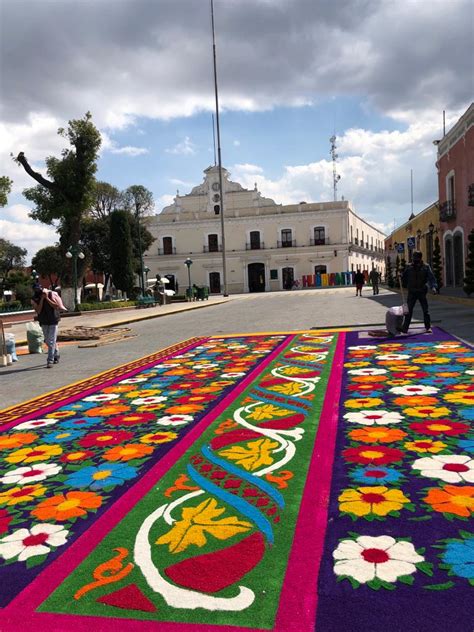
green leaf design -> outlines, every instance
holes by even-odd
[[[408,585],[412,585],[414,583],[414,579],[412,575],[406,575],[398,578],[398,582],[399,580],[400,582]]]
[[[410,518],[407,520],[414,521],[422,521],[431,520],[433,516],[427,515],[423,516],[419,516]]]
[[[43,555],[31,557],[26,560],[26,565],[28,569],[32,568],[41,564],[47,559],[48,555],[49,554],[45,554]]]
[[[451,588],[455,585],[453,581],[448,581],[448,582],[437,584],[428,585],[424,586],[425,589],[430,590],[446,590]]]
[[[433,576],[432,564],[427,562],[423,562],[416,564],[416,566],[420,571],[429,576]]]

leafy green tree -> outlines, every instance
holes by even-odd
[[[30,214],[32,218],[50,225],[59,223],[61,249],[65,253],[69,246],[76,246],[79,242],[81,234],[81,221],[92,205],[98,154],[101,143],[100,133],[92,122],[89,111],[83,118],[69,121],[67,130],[60,128],[57,133],[69,142],[70,147],[63,150],[61,159],[51,156],[46,158],[46,164],[48,179],[33,170],[23,152],[20,152],[15,160],[39,184],[23,192],[26,198],[34,203],[35,207]]]
[[[108,217],[113,210],[121,209],[123,197],[121,192],[114,186],[106,182],[99,181],[95,183],[92,196],[92,204],[89,213],[90,217],[94,219],[103,219]]]
[[[127,296],[132,297],[134,293],[134,283],[133,264],[132,243],[130,231],[130,225],[127,211],[117,210],[111,213],[110,220],[111,269],[115,287],[127,293]]]
[[[20,247],[5,239],[0,238],[0,285],[3,289],[6,285],[7,278],[12,270],[25,267],[25,258],[27,254],[27,250]]]
[[[8,202],[8,195],[11,191],[11,189],[13,182],[9,177],[5,176],[0,176],[0,207],[6,206]]]
[[[386,262],[386,278],[388,286],[388,287],[393,288],[394,286],[394,281],[392,264],[391,257],[387,255]]]
[[[152,193],[142,185],[134,185],[127,188],[123,193],[123,205],[125,209],[140,217],[140,218],[151,214],[154,208],[154,201]]]
[[[5,288],[12,291],[16,300],[20,301],[23,307],[31,307],[32,289],[32,278],[22,270],[15,269],[9,274],[5,284]]]
[[[66,262],[59,245],[45,247],[39,250],[32,259],[32,266],[40,275],[49,279],[51,286],[61,285],[61,280],[66,270]]]
[[[111,255],[111,220],[110,216],[105,216],[100,218],[89,218],[84,221],[82,227],[82,242],[89,256],[90,266],[95,273],[104,273],[104,293],[106,295],[112,272]]]
[[[433,273],[436,279],[438,295],[440,293],[440,289],[443,287],[442,276],[442,267],[441,256],[440,241],[438,236],[435,237],[432,259]]]
[[[400,273],[402,276],[405,270],[407,265],[406,262],[405,258],[402,255],[402,257],[400,260]]]
[[[465,293],[469,296],[474,292],[474,230],[473,228],[468,236],[468,252],[466,260],[466,275],[464,279],[464,283],[463,288]]]

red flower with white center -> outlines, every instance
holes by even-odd
[[[452,421],[445,419],[433,419],[433,420],[421,422],[414,422],[409,425],[410,429],[418,433],[435,436],[444,435],[453,436],[469,432],[470,426],[464,423]]]
[[[103,393],[99,394],[90,396],[84,398],[84,401],[91,402],[108,402],[113,400],[119,398],[119,394],[110,394]]]
[[[0,555],[6,560],[16,558],[20,561],[24,561],[31,557],[48,554],[52,547],[57,547],[66,544],[67,538],[69,531],[60,525],[43,523],[33,526],[30,530],[23,528],[18,530],[11,534],[0,539]]]
[[[8,531],[8,527],[13,518],[6,510],[2,509],[0,509],[0,534]]]
[[[430,386],[411,384],[412,385],[401,386],[397,386],[389,389],[390,392],[397,395],[408,396],[432,395],[438,392],[439,388],[434,387]]]
[[[78,441],[80,446],[86,448],[98,446],[115,445],[131,439],[134,435],[133,432],[116,430],[107,431],[91,433],[86,435]]]
[[[156,420],[156,415],[152,413],[131,412],[126,414],[112,417],[105,420],[106,423],[113,426],[131,426],[148,423]]]
[[[421,458],[414,461],[412,468],[419,471],[422,476],[439,479],[448,483],[464,483],[462,482],[474,483],[474,460],[470,456],[462,455],[435,455]]]
[[[349,448],[343,451],[343,456],[346,461],[356,463],[367,465],[367,464],[382,465],[400,461],[403,459],[405,453],[400,450],[378,445],[376,446],[360,446],[353,448]]]
[[[149,396],[147,397],[137,398],[131,401],[131,404],[136,405],[144,405],[155,404],[163,402],[167,400],[167,396]]]
[[[7,484],[11,484],[24,485],[32,482],[41,481],[57,474],[62,470],[62,466],[51,463],[41,463],[30,466],[24,466],[8,472],[0,479],[0,482]]]
[[[58,423],[59,419],[41,418],[43,419],[35,419],[30,421],[24,422],[14,427],[14,429],[17,430],[35,429],[51,425]]]

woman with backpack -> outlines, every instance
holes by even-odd
[[[45,342],[48,348],[47,363],[46,367],[49,368],[58,363],[60,357],[57,343],[58,325],[60,318],[60,312],[58,304],[54,299],[53,292],[46,289],[42,289],[40,285],[34,286],[34,295],[31,303],[37,314],[38,321],[43,331]]]

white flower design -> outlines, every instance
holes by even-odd
[[[35,419],[30,421],[24,422],[14,427],[14,431],[19,430],[34,429],[51,425],[58,423],[61,419],[54,419],[42,418],[40,419]]]
[[[356,369],[352,369],[347,372],[350,374],[360,376],[368,376],[381,375],[387,373],[386,369],[368,367],[366,368]]]
[[[383,581],[393,583],[400,577],[413,574],[417,570],[415,564],[423,562],[425,558],[417,553],[412,543],[405,541],[396,541],[393,537],[386,535],[376,537],[361,536],[354,540],[343,540],[333,552],[333,556],[335,560],[334,569],[335,574],[339,576],[348,576],[363,584],[377,578]]]
[[[451,340],[449,344],[443,343],[439,343],[438,345],[434,345],[434,348],[448,351],[453,348],[456,348],[460,346],[460,343],[451,342]]]
[[[150,396],[148,397],[138,398],[131,401],[131,404],[138,405],[142,405],[159,403],[167,400],[167,397],[163,396]]]
[[[34,465],[21,467],[6,473],[0,480],[1,483],[6,484],[13,484],[22,485],[44,480],[49,477],[54,476],[62,470],[62,466],[51,463],[41,463]]]
[[[200,370],[206,370],[215,368],[219,366],[218,364],[214,363],[197,363],[192,366],[193,369]]]
[[[400,395],[412,396],[421,395],[431,395],[436,393],[440,390],[438,388],[431,386],[419,385],[413,384],[415,385],[402,386],[394,387],[389,389],[389,391],[395,394]]]
[[[474,375],[474,370],[470,369],[469,369],[464,372],[469,375]]]
[[[411,356],[407,354],[397,354],[393,353],[395,354],[385,354],[377,356],[376,357],[377,360],[393,361],[396,360],[410,360]]]
[[[128,378],[120,381],[119,384],[131,384],[140,383],[145,381],[149,378],[141,377],[134,377],[132,378]],[[153,368],[157,368],[165,365],[158,365]]]
[[[69,531],[62,526],[48,523],[34,525],[31,529],[22,528],[5,537],[0,540],[0,555],[6,560],[18,557],[18,561],[24,561],[31,557],[50,553],[50,546],[56,547],[65,545]]]
[[[462,455],[432,455],[434,456],[420,458],[414,461],[412,468],[420,471],[421,476],[440,479],[448,483],[461,483],[463,482],[474,483],[474,460],[470,456]]]
[[[101,393],[103,394],[93,395],[84,398],[84,401],[93,402],[107,402],[115,399],[119,397],[119,394],[111,394]]]
[[[229,379],[241,377],[245,375],[245,372],[237,372],[233,373],[231,372],[227,372],[229,373],[224,373],[220,376],[223,378],[231,378]]]
[[[185,424],[189,423],[193,421],[194,417],[190,415],[171,415],[167,416],[164,416],[158,419],[157,422],[158,425],[169,426],[176,426]]]
[[[383,425],[399,423],[405,419],[400,413],[394,411],[378,410],[363,410],[358,412],[348,412],[342,417],[351,423],[357,423],[363,425]]]
[[[369,350],[373,350],[377,348],[377,346],[373,345],[360,345],[356,346],[349,346],[348,348],[349,350],[362,351]]]

